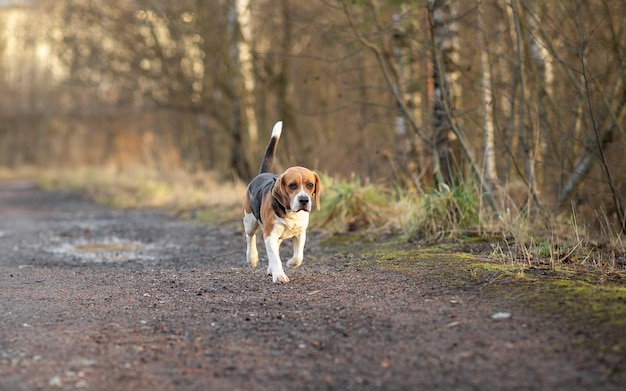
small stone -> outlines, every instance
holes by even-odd
[[[511,313],[507,312],[498,312],[491,315],[492,320],[493,319],[498,320],[504,319],[508,319],[511,317]]]
[[[48,385],[51,387],[61,388],[63,387],[63,383],[60,377],[61,376],[54,376],[49,380]]]

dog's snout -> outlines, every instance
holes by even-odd
[[[305,205],[309,203],[310,201],[308,197],[300,197],[299,200],[298,200],[301,205]]]

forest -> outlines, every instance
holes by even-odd
[[[435,191],[471,184],[476,187],[486,212],[500,217],[512,208],[528,216],[577,214],[613,233],[626,232],[626,168],[623,155],[626,150],[626,4],[621,0],[573,0],[551,1],[509,0],[256,0],[110,0],[5,0],[0,2],[0,167],[8,171],[28,167],[64,170],[79,167],[111,167],[120,172],[139,165],[165,173],[172,170],[217,173],[222,181],[249,180],[255,173],[273,124],[279,119],[285,123],[279,154],[281,166],[304,165],[335,178],[359,178],[418,198]]]

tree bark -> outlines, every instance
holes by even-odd
[[[247,124],[247,132],[249,141],[251,146],[256,146],[258,139],[258,127],[255,108],[255,85],[256,87],[252,50],[252,45],[253,41],[252,34],[251,21],[250,0],[233,0],[235,9],[237,22],[242,37],[237,42],[238,47],[239,67],[243,83],[242,99],[243,107]]]
[[[433,89],[434,93],[433,102],[433,169],[436,183],[440,182],[449,185],[453,184],[454,180],[453,165],[458,163],[458,158],[455,158],[451,149],[451,142],[455,137],[448,116],[453,112],[460,94],[459,73],[456,67],[458,63],[459,55],[458,25],[456,21],[456,12],[455,3],[447,0],[428,0],[428,10],[431,16],[433,41]]]
[[[526,205],[529,213],[533,213],[538,205],[537,193],[538,189],[536,170],[536,138],[533,131],[532,125],[526,123],[527,112],[526,111],[526,87],[524,67],[523,63],[524,53],[524,36],[520,20],[519,10],[516,4],[516,0],[511,0],[507,11],[513,27],[513,40],[515,43],[513,73],[514,81],[512,91],[511,115],[510,124],[517,133],[517,138],[518,146],[521,150],[524,163],[524,171],[521,176],[528,189],[528,195]],[[516,112],[514,103],[517,97],[519,98]],[[514,126],[515,122],[515,118],[517,118],[517,126]],[[516,166],[516,161],[512,163]]]
[[[495,150],[495,143],[493,109],[493,94],[491,78],[491,73],[488,50],[488,41],[486,35],[482,12],[483,13],[482,0],[477,0],[477,19],[480,37],[480,50],[482,102],[483,108],[483,127],[484,149],[484,174],[485,188],[489,191],[493,190],[494,185],[497,185],[498,179],[496,167]]]
[[[242,62],[247,61],[247,54],[242,53],[242,47],[244,52],[248,50],[246,44],[242,42],[240,19],[240,2],[246,2],[246,0],[232,0],[228,14],[231,43],[230,57],[231,65],[231,75],[233,86],[231,97],[231,116],[230,131],[232,142],[232,146],[230,158],[230,165],[238,177],[244,180],[248,180],[252,178],[253,174],[250,163],[249,158],[251,154],[250,148],[251,142],[246,143],[244,136],[245,133],[243,129],[244,125],[243,117],[246,110],[245,95],[245,78],[251,75],[244,76],[245,72]],[[250,135],[256,138],[256,135]]]
[[[292,65],[292,55],[291,51],[292,45],[292,14],[290,11],[289,0],[281,0],[282,34],[280,44],[281,52],[280,50],[279,68],[276,77],[276,84],[279,116],[289,130],[288,135],[285,134],[286,138],[294,140],[296,145],[300,146],[304,146],[304,141],[299,131],[297,120],[289,94],[291,82],[290,74]],[[294,161],[291,155],[291,150],[288,146],[282,150],[288,157],[288,161]]]

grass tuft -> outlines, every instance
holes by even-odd
[[[461,234],[469,230],[476,230],[480,224],[479,211],[480,197],[477,190],[470,186],[456,185],[452,187],[444,186],[431,193],[422,195],[416,202],[404,224],[404,232],[411,239],[436,240]]]
[[[351,232],[385,226],[388,222],[391,207],[390,196],[379,187],[355,177],[345,181],[336,181],[328,177],[324,177],[324,186],[325,192],[322,197],[322,208],[318,213],[314,214],[312,224],[331,233]]]

